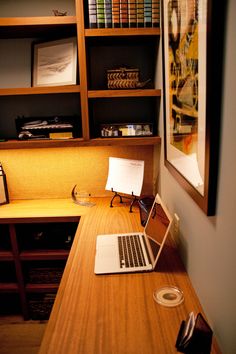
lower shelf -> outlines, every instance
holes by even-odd
[[[17,283],[0,283],[0,293],[18,293],[19,290],[18,287]]]
[[[48,320],[55,300],[56,294],[54,293],[48,293],[50,292],[43,294],[33,294],[29,295],[28,299],[29,311],[29,317],[33,320]]]

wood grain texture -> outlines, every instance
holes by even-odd
[[[33,219],[38,221],[38,222],[47,220],[48,221],[53,221],[53,219],[59,220],[60,217],[62,222],[65,217],[65,221],[74,217],[74,221],[79,220],[79,215],[84,215],[90,208],[77,205],[73,203],[71,199],[40,199],[36,200],[13,200],[8,204],[1,206],[0,215],[0,223],[13,223],[15,222],[24,223]]]
[[[109,208],[109,199],[96,199],[96,204],[85,217],[82,217],[77,232],[51,315],[41,346],[40,354],[50,353],[65,354],[69,353],[124,354],[147,354],[151,353],[166,354],[176,353],[175,344],[176,338],[181,321],[186,318],[190,311],[203,312],[197,297],[175,249],[169,240],[158,263],[158,268],[155,272],[143,274],[94,275],[94,262],[96,235],[102,233],[110,233],[136,231],[141,230],[138,208],[134,213],[128,213],[128,207],[116,203],[114,208]],[[184,303],[177,307],[173,308],[162,307],[153,301],[153,290],[166,285],[175,285],[182,289],[185,299]],[[211,353],[220,353],[215,341]]]

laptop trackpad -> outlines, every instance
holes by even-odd
[[[104,271],[104,270],[108,270],[108,274],[110,272],[118,271],[119,269],[118,254],[118,248],[117,237],[98,236],[97,241],[97,246],[95,262],[95,273],[105,272]]]

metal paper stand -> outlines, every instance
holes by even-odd
[[[110,207],[113,207],[113,200],[117,197],[119,197],[120,199],[120,203],[123,203],[123,199],[121,198],[131,199],[132,199],[130,206],[129,212],[131,213],[133,212],[132,208],[135,202],[139,200],[138,199],[133,193],[133,192],[131,193],[132,197],[123,196],[118,193],[111,188],[111,190],[114,194],[112,198],[110,203]]]

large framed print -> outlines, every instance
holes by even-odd
[[[69,38],[45,42],[39,43],[34,43],[33,48],[33,66],[32,85],[33,87],[48,86],[59,86],[76,84],[77,72],[77,42],[76,37]]]
[[[164,102],[164,119],[165,165],[177,180],[207,215],[215,215],[216,197],[220,121],[221,81],[223,30],[224,6],[221,1],[221,16],[217,18],[217,24],[215,19],[219,6],[219,0],[214,2],[209,0],[162,0],[162,27]]]

